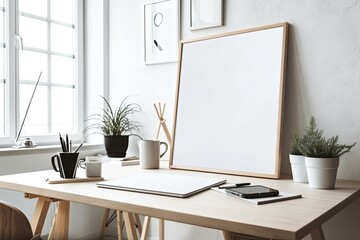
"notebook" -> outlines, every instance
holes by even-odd
[[[176,197],[185,198],[197,193],[203,191],[212,187],[218,186],[226,182],[226,179],[211,178],[207,177],[192,176],[188,175],[174,174],[157,173],[151,172],[153,173],[146,173],[138,175],[120,178],[115,180],[105,181],[97,183],[97,187],[107,188],[130,191]]]

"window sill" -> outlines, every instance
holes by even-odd
[[[34,154],[45,153],[49,153],[60,152],[61,150],[60,145],[47,145],[45,146],[38,146],[34,148],[24,148],[20,149],[8,148],[0,148],[0,157],[3,156],[8,156],[25,155]],[[86,143],[81,147],[81,151],[92,150],[104,150],[104,145],[99,143]],[[76,144],[72,147],[75,149],[80,144]]]

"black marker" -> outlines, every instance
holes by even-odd
[[[220,189],[228,189],[235,188],[243,186],[250,185],[250,183],[237,183],[235,184],[225,184],[218,187]]]

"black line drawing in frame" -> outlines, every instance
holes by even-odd
[[[161,1],[157,0],[155,1],[151,1],[144,5],[144,60],[145,64],[151,64],[171,62],[176,62],[178,57],[179,26],[179,0],[169,0]]]

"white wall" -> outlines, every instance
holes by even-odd
[[[108,11],[108,1],[90,0],[86,0],[84,3],[84,33],[85,71],[84,75],[85,75],[85,118],[91,114],[98,113],[98,108],[103,108],[103,103],[100,96],[108,97],[109,81],[108,76],[109,71],[108,70],[109,65],[108,62]],[[103,140],[102,135],[90,135],[87,140],[91,142],[102,142]],[[88,125],[88,122],[84,123]]]
[[[354,150],[342,158],[338,178],[360,180],[360,95],[360,26],[358,19],[360,8],[360,1],[346,0],[289,0],[285,1],[275,0],[224,0],[225,26],[205,30],[189,31],[189,1],[183,0],[181,4],[181,38],[185,39],[285,21],[291,24],[289,39],[288,64],[286,83],[286,92],[282,162],[282,173],[290,173],[290,167],[287,158],[291,131],[300,132],[304,130],[310,116],[314,115],[317,119],[318,125],[329,135],[339,134],[340,140],[347,143],[358,142]],[[139,116],[144,125],[140,134],[146,138],[155,138],[158,122],[152,103],[167,102],[165,116],[171,130],[176,81],[177,63],[150,65],[143,65],[143,1],[123,0],[109,0],[109,16],[106,0],[86,0],[84,5],[85,9],[85,28],[86,40],[85,47],[86,115],[102,104],[97,95],[109,95],[111,103],[116,105],[127,95],[134,94],[131,99],[141,104],[145,113]],[[360,199],[325,224],[324,228],[327,239],[360,239],[360,229],[358,225],[360,213]],[[9,173],[49,169],[51,152],[34,155],[0,156],[0,175]],[[166,222],[166,239],[221,239],[221,232],[172,222]],[[80,230],[70,228],[70,238],[78,238],[84,234],[91,234],[91,229],[96,232],[102,217],[102,210],[73,203],[71,221],[79,222],[78,217],[86,213],[92,212],[91,222],[85,222]],[[31,218],[35,201],[23,199],[23,194],[10,191],[0,190],[0,199],[8,200],[18,206]],[[136,138],[132,138],[130,145],[129,154],[137,154]],[[153,240],[158,237],[156,223],[152,225],[151,235]],[[109,30],[106,26],[109,19]],[[109,51],[106,47],[109,40]]]
[[[282,173],[290,173],[288,154],[291,132],[301,133],[305,128],[311,115],[315,115],[319,127],[325,130],[325,135],[329,136],[339,134],[341,142],[347,143],[358,142],[352,152],[342,157],[338,177],[348,179],[360,180],[360,45],[360,26],[359,22],[360,2],[352,0],[302,0],[273,1],[261,0],[224,0],[225,25],[223,27],[194,31],[189,30],[189,1],[181,0],[181,38],[186,39],[286,21],[290,23],[288,61],[286,88],[282,158]],[[144,112],[141,118],[145,125],[141,133],[144,138],[155,138],[158,121],[152,104],[159,101],[168,103],[165,115],[170,129],[172,124],[172,117],[175,94],[177,64],[173,63],[150,65],[143,65],[143,1],[121,0],[110,0],[109,23],[109,53],[110,101],[116,105],[124,97],[130,94],[137,94],[133,99],[142,105]],[[360,231],[353,223],[359,221],[355,216],[360,216],[360,199],[327,223],[324,227],[327,239],[360,239]],[[204,231],[174,223],[169,223],[166,229],[166,239],[190,239],[184,236],[189,236],[193,239],[221,239],[221,234]],[[130,152],[137,153],[137,148],[133,141],[130,147]],[[156,238],[157,232],[152,230],[152,236]]]
[[[143,109],[144,113],[138,115],[144,126],[141,130],[141,136],[144,138],[155,138],[158,124],[158,119],[153,104],[156,103],[167,103],[165,115],[169,129],[172,124],[173,105],[177,68],[177,64],[173,63],[152,65],[144,65],[143,30],[143,22],[142,1],[110,1],[110,17],[109,40],[110,44],[109,51],[110,66],[109,70],[110,82],[110,101],[116,106],[125,96],[132,95],[129,100],[135,101],[139,103]],[[135,143],[138,139],[132,137],[129,148],[129,154],[137,154],[138,150]],[[166,140],[163,134],[162,140]]]

